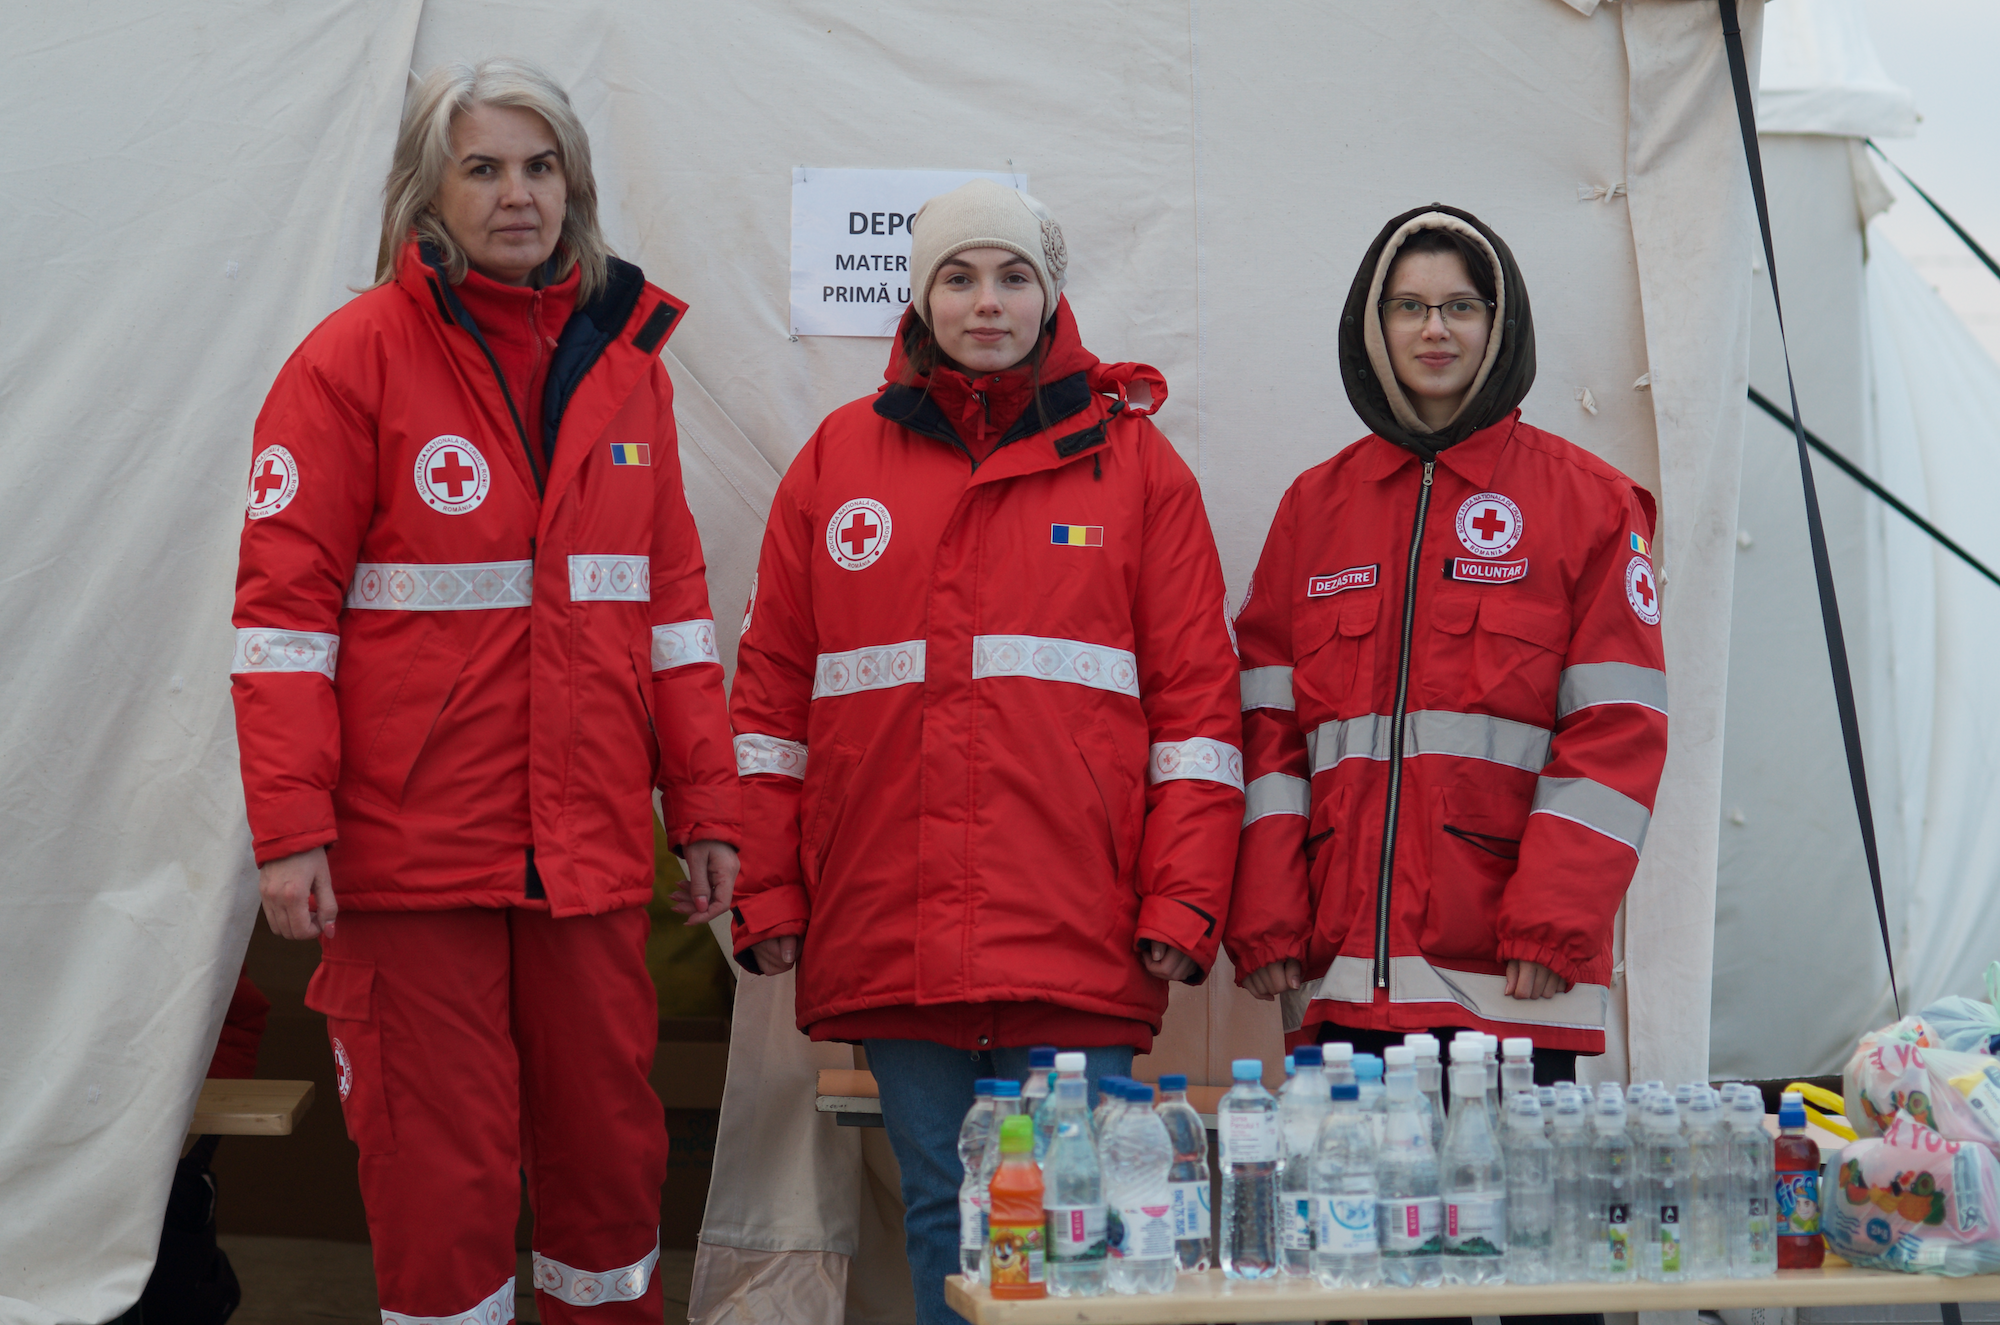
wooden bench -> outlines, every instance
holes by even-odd
[[[821,1069],[817,1075],[816,1108],[818,1112],[834,1114],[840,1126],[882,1126],[879,1090],[871,1072],[853,1069]],[[1189,1086],[1188,1098],[1209,1131],[1215,1130],[1215,1109],[1228,1088],[1213,1086]]]
[[[205,1135],[289,1135],[314,1101],[316,1088],[310,1080],[208,1079],[204,1081],[188,1131],[191,1137]]]

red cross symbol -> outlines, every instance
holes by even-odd
[[[1470,522],[1472,527],[1480,533],[1483,541],[1491,542],[1505,532],[1509,526],[1507,520],[1499,515],[1497,508],[1489,506],[1483,510],[1479,517]]]
[[[269,491],[284,486],[288,480],[285,475],[277,472],[277,461],[273,458],[267,458],[262,469],[253,479],[252,485],[254,492],[253,504],[262,505]]]
[[[879,526],[870,523],[866,511],[856,511],[849,523],[838,535],[840,541],[850,546],[850,557],[858,558],[863,555],[868,545],[880,532]]]
[[[462,496],[461,488],[478,477],[476,470],[464,464],[456,450],[447,449],[443,452],[444,464],[428,471],[429,480],[434,485],[442,484],[448,486],[450,499],[456,501]]]
[[[1650,609],[1654,601],[1654,593],[1649,576],[1642,570],[1635,579],[1635,589],[1645,606]]]

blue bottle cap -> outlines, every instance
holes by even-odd
[[[1238,1059],[1232,1061],[1232,1080],[1239,1082],[1253,1082],[1262,1080],[1262,1062],[1257,1059]]]
[[[1379,1056],[1371,1054],[1355,1054],[1353,1058],[1353,1069],[1358,1079],[1372,1081],[1381,1079],[1383,1072],[1383,1062]]]
[[[1188,1077],[1184,1074],[1163,1074],[1159,1080],[1159,1088],[1162,1092],[1179,1091],[1185,1091],[1188,1086]]]
[[[1019,1099],[1021,1094],[1021,1083],[1016,1081],[1002,1079],[995,1081],[993,1094],[996,1099]]]
[[[1055,1065],[1055,1058],[1058,1051],[1054,1046],[1036,1046],[1029,1049],[1029,1065],[1031,1069],[1053,1069]]]
[[[1358,1082],[1340,1082],[1331,1086],[1331,1099],[1335,1101],[1351,1101],[1358,1100]]]
[[[1780,1128],[1804,1127],[1808,1121],[1803,1104],[1786,1101],[1781,1107],[1778,1114]]]
[[[1142,1082],[1132,1081],[1126,1085],[1126,1095],[1128,1100],[1135,1105],[1151,1105],[1154,1098],[1154,1091],[1152,1087]]]
[[[1296,1065],[1301,1067],[1308,1066],[1323,1066],[1323,1052],[1317,1045],[1300,1046],[1294,1050],[1292,1056]]]
[[[995,1079],[989,1078],[982,1078],[975,1081],[975,1096],[984,1096],[989,1097],[993,1095],[995,1086]]]

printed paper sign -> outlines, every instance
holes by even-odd
[[[890,336],[910,300],[909,221],[926,200],[980,177],[1026,191],[1027,175],[985,171],[826,169],[798,167],[792,173],[791,321],[792,335]]]

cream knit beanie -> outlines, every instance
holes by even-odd
[[[1045,297],[1043,320],[1052,317],[1065,282],[1067,252],[1061,229],[1045,207],[1032,196],[985,179],[977,179],[927,201],[910,221],[911,245],[912,304],[918,317],[929,325],[928,294],[939,266],[950,257],[969,248],[994,247],[1016,253],[1033,266]]]

